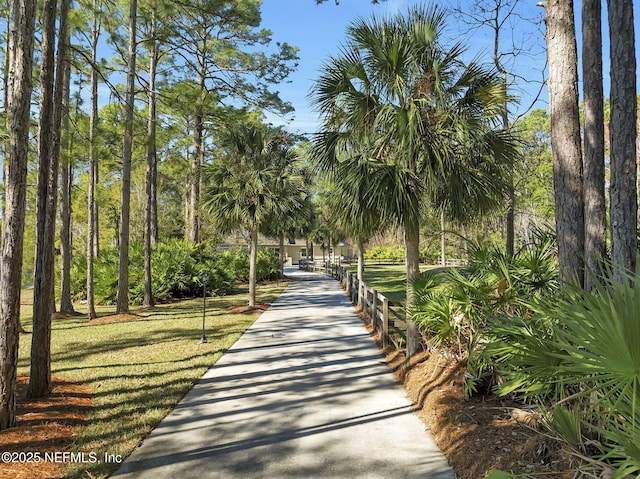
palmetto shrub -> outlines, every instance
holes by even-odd
[[[222,253],[222,258],[230,275],[234,278],[240,281],[248,281],[249,277],[249,256],[246,249],[238,248],[227,250]]]
[[[518,393],[528,400],[537,402],[545,412],[543,416],[548,429],[564,442],[570,444],[576,455],[589,462],[589,458],[604,469],[610,467],[616,471],[611,477],[622,478],[640,472],[640,276],[621,283],[606,280],[591,293],[573,289],[562,297],[531,306],[538,310],[534,327],[521,322],[518,329],[507,331],[508,327],[496,331],[496,339],[487,348],[497,360],[505,382],[496,390],[502,394]]]
[[[256,276],[256,281],[260,282],[261,281],[276,279],[279,274],[279,266],[278,257],[272,249],[266,248],[260,248],[257,253]]]
[[[467,359],[467,372],[464,383],[465,394],[472,395],[483,385],[487,387],[496,382],[493,358],[485,353],[486,344],[493,335],[488,332],[497,324],[511,324],[513,316],[527,321],[534,313],[529,304],[558,293],[558,273],[555,256],[555,243],[544,235],[528,247],[522,249],[510,258],[497,249],[484,248],[477,246],[471,249],[469,266],[461,269],[453,268],[437,275],[427,272],[420,275],[414,283],[415,301],[410,307],[412,318],[421,330],[426,342],[438,347],[443,345],[456,348],[459,356]]]
[[[238,281],[246,281],[248,274],[248,252],[240,249],[230,252],[220,252],[215,250],[215,245],[205,243],[197,244],[181,240],[170,240],[161,242],[154,248],[152,256],[152,285],[154,298],[159,301],[183,297],[194,297],[202,294],[204,273],[208,272],[207,294],[225,295],[234,289]],[[94,263],[94,285],[96,304],[116,304],[119,254],[117,248],[103,248]],[[132,304],[141,304],[143,299],[143,248],[140,242],[130,244],[129,261],[130,300]],[[74,258],[72,266],[72,294],[75,299],[86,298],[86,257],[78,255]],[[258,253],[257,275],[259,281],[271,278],[278,269],[277,257],[272,250],[260,249]]]

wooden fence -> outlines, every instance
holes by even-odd
[[[401,307],[373,288],[358,280],[357,275],[349,271],[344,266],[327,263],[306,261],[299,262],[299,268],[308,271],[319,272],[338,280],[354,305],[361,310],[365,318],[380,335],[384,349],[392,342],[396,348],[404,348],[406,344],[406,323]]]

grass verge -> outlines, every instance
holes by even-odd
[[[369,262],[365,264],[364,275],[364,280],[366,284],[375,289],[392,301],[397,302],[404,302],[406,298],[406,268],[404,264],[377,264]],[[430,265],[421,265],[421,271],[432,270],[438,271],[443,269],[442,267]],[[354,264],[349,267],[349,271],[356,273],[357,265]]]
[[[237,307],[246,303],[246,292],[223,297],[207,298],[207,310],[205,328],[207,343],[199,344],[202,333],[203,298],[160,305],[151,310],[133,310],[125,322],[88,322],[85,315],[53,320],[51,353],[52,361],[52,374],[87,386],[93,394],[93,403],[87,415],[86,426],[82,428],[72,447],[73,452],[93,453],[100,460],[107,454],[113,458],[126,457],[203,375],[257,318],[259,310],[242,311]],[[111,462],[100,461],[83,463],[66,463],[63,469],[64,478],[105,478],[118,467],[117,461]],[[30,334],[22,334],[20,342],[19,374],[29,374]],[[270,303],[283,291],[285,284],[259,287],[257,302]],[[31,312],[29,292],[25,291],[23,299],[23,325],[27,331],[31,330]],[[97,314],[104,316],[110,314],[110,309],[102,308]]]

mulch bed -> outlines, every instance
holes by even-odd
[[[233,313],[246,314],[251,314],[257,312],[263,312],[270,307],[270,303],[259,303],[253,306],[244,305],[238,306],[233,306],[226,308],[226,311]]]
[[[36,399],[27,398],[28,376],[20,376],[18,380],[17,399],[17,427],[0,432],[0,453],[2,453],[2,461],[0,467],[0,479],[23,479],[62,478],[61,468],[65,460],[45,461],[45,453],[61,453],[69,450],[79,431],[85,425],[87,409],[92,405],[91,391],[86,387],[61,378],[53,378],[53,392],[48,397]]]

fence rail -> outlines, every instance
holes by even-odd
[[[404,315],[398,311],[398,305],[379,292],[362,281],[358,280],[357,275],[347,270],[344,266],[321,262],[301,261],[298,268],[308,271],[323,273],[334,278],[340,282],[354,306],[361,310],[365,318],[380,335],[383,349],[393,342],[395,347],[404,347],[406,343],[406,326]]]

